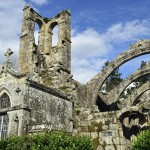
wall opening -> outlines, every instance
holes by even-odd
[[[146,54],[146,55],[139,56],[126,62],[123,64],[118,68],[112,72],[113,73],[109,75],[106,80],[103,84],[99,91],[100,94],[99,95],[97,98],[97,100],[99,100],[99,96],[101,96],[101,101],[105,102],[105,99],[109,99],[107,97],[107,95],[111,94],[113,99],[113,90],[117,87],[119,87],[118,85],[122,83],[120,82],[124,83],[123,79],[124,80],[127,81],[126,78],[137,70],[141,70],[145,68],[146,62],[148,62],[150,54]],[[123,100],[128,96],[132,94],[131,92],[132,92],[137,88],[138,88],[143,84],[149,81],[150,81],[150,73],[149,75],[147,71],[147,74],[144,75],[136,79],[131,81],[127,86],[126,88],[125,86],[122,93],[118,93],[119,98],[117,97],[118,99],[111,100],[109,101],[115,102],[110,105],[109,106],[109,110],[118,110],[118,109],[115,104],[117,104],[118,103],[114,103],[119,99],[120,100]],[[102,102],[95,102],[97,103],[97,106],[101,105],[101,107]],[[107,109],[98,109],[101,110],[106,111],[108,108],[108,106],[107,105]],[[107,66],[107,61],[105,65]],[[111,98],[111,96],[108,97]],[[121,88],[117,88],[119,89]],[[106,108],[105,106],[104,108]]]
[[[52,47],[53,47],[57,46],[58,42],[58,24],[59,23],[55,22],[51,24],[52,34],[53,34],[52,37]]]
[[[39,41],[39,33],[40,29],[38,24],[35,22],[34,30],[34,34],[35,44],[38,45]]]

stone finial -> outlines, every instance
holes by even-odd
[[[13,51],[10,51],[12,50],[8,48],[5,54],[6,58],[6,64],[10,63],[10,57],[13,53]]]

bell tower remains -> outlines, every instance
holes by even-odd
[[[70,25],[70,11],[68,10],[64,10],[52,18],[47,18],[43,17],[40,15],[34,10],[29,6],[26,5],[23,10],[24,11],[22,29],[20,38],[19,61],[19,69],[20,73],[27,74],[36,74],[36,78],[38,75],[38,82],[39,82],[47,86],[50,86],[62,89],[66,91],[67,86],[69,88],[71,87],[67,85],[72,78],[71,71],[71,48]],[[52,46],[52,42],[53,30],[55,26],[58,26],[58,41],[56,46]],[[39,27],[38,43],[36,46],[34,34],[35,32],[35,25],[36,23]]]
[[[23,10],[24,11],[22,29],[20,39],[20,46],[19,53],[20,51],[19,60],[19,71],[22,73],[29,73],[34,72],[35,67],[39,67],[40,65],[37,59],[40,56],[36,56],[40,53],[44,54],[46,58],[46,63],[52,63],[52,61],[57,61],[61,62],[64,66],[66,68],[70,70],[70,51],[71,47],[70,32],[70,13],[67,9],[58,14],[53,18],[45,18],[41,16],[35,11],[30,7],[26,5]],[[53,29],[57,24],[58,26],[58,42],[56,47],[52,47],[52,41]],[[34,35],[35,29],[35,23],[37,23],[39,27],[38,45],[35,44],[35,39]]]

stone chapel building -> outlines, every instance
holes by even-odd
[[[15,70],[10,62],[10,56],[13,52],[9,48],[5,54],[6,60],[5,65],[1,65],[0,72],[0,108],[1,120],[0,118],[1,126],[0,137],[3,138],[8,135],[12,134],[19,135],[27,133],[45,129],[56,130],[65,130],[71,133],[73,128],[72,117],[72,107],[73,103],[69,95],[64,94],[63,90],[68,90],[70,77],[70,43],[71,45],[70,36],[70,11],[63,11],[55,17],[51,19],[45,18],[42,17],[29,6],[25,6],[23,10],[24,11],[23,18],[22,29],[20,37],[19,62],[19,70],[18,72]],[[57,24],[59,27],[59,39],[57,47],[52,47],[52,30]],[[35,43],[34,32],[34,26],[36,22],[38,24],[40,29],[39,34],[39,41],[38,47]],[[68,80],[67,85],[63,84]]]
[[[122,150],[126,150],[130,147],[130,143],[133,137],[143,130],[149,129],[150,123],[150,85],[149,81],[135,88],[131,95],[125,97],[123,101],[120,96],[132,82],[141,77],[150,74],[150,64],[148,61],[143,69],[139,69],[124,80],[109,92],[104,94],[104,84],[107,78],[113,71],[124,63],[136,57],[150,53],[150,40],[141,40],[134,44],[130,45],[129,50],[122,53],[116,58],[106,67],[86,84],[81,84],[72,78],[71,69],[71,54],[70,19],[71,15],[69,10],[64,10],[52,18],[47,18],[40,16],[34,9],[27,5],[23,8],[23,15],[22,28],[20,37],[19,60],[19,71],[16,71],[10,61],[10,58],[13,53],[9,48],[5,54],[6,58],[5,64],[0,65],[0,138],[3,139],[10,135],[20,135],[48,130],[66,131],[76,134],[89,136],[93,139],[96,150],[113,150],[117,149]],[[53,28],[58,25],[58,39],[57,46],[52,46]],[[38,45],[35,44],[34,30],[36,23],[39,27]]]

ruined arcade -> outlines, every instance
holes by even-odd
[[[119,97],[131,83],[142,76],[150,74],[150,64],[148,61],[145,67],[136,71],[107,93],[103,93],[102,90],[104,84],[108,76],[117,68],[126,62],[136,57],[150,53],[150,40],[139,40],[137,43],[130,45],[129,50],[123,52],[117,57],[106,67],[86,84],[81,84],[72,78],[71,69],[71,38],[70,19],[71,15],[69,10],[64,10],[52,18],[47,18],[40,16],[34,9],[27,5],[23,8],[23,15],[22,28],[20,36],[19,61],[19,71],[16,71],[10,61],[10,58],[13,53],[9,48],[5,54],[6,60],[4,64],[0,65],[0,121],[1,123],[0,138],[4,139],[9,135],[21,135],[31,133],[42,132],[43,130],[62,131],[66,131],[76,134],[89,136],[93,139],[96,150],[127,150],[130,146],[133,137],[142,130],[149,129],[150,123],[150,101],[149,97],[150,93],[150,86],[149,81],[139,86],[129,95],[127,95],[123,100]],[[57,46],[53,47],[52,42],[53,30],[55,26],[58,26],[58,41]],[[39,27],[38,45],[35,44],[34,30],[37,23]]]

